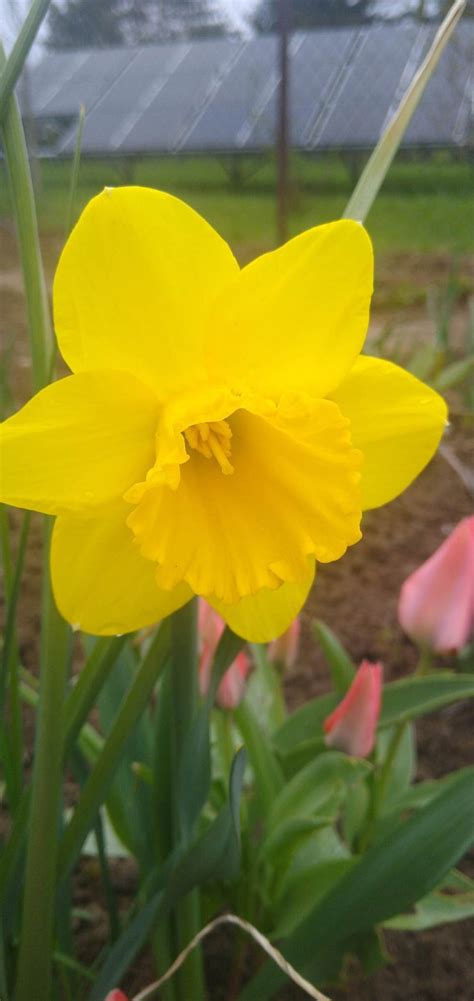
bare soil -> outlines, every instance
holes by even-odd
[[[300,656],[284,687],[290,709],[329,689],[327,668],[311,632],[315,616],[332,626],[357,661],[365,657],[382,660],[387,680],[409,673],[415,667],[416,651],[397,625],[397,599],[404,578],[439,545],[461,517],[471,513],[473,505],[468,489],[444,458],[438,455],[415,483],[395,502],[364,517],[364,538],[337,563],[320,568],[314,590],[303,613],[303,631]],[[388,950],[393,962],[369,979],[363,979],[355,969],[349,986],[328,991],[338,1001],[473,1001],[471,940],[472,921],[415,934],[387,934]],[[372,330],[376,332],[389,318],[415,344],[430,332],[422,302],[427,286],[445,281],[450,269],[449,259],[397,255],[379,265],[379,288]],[[8,226],[0,226],[0,351],[9,368],[5,402],[7,410],[29,398],[31,387],[24,309],[13,234]],[[418,746],[418,777],[437,777],[474,761],[474,716],[472,704],[462,703],[421,720],[417,728]],[[23,662],[34,670],[37,660],[39,620],[40,548],[39,522],[33,520],[27,568],[21,595],[19,638]],[[79,923],[76,930],[79,955],[86,961],[95,955],[106,934],[106,909],[95,863],[84,861],[78,874],[75,893],[77,904],[92,912],[92,924]],[[209,940],[206,952],[212,1001],[227,998],[228,951],[233,932],[217,934]],[[449,432],[448,445],[464,466],[473,468],[472,428],[463,418],[456,418]],[[126,908],[137,883],[134,865],[124,861],[113,866],[113,879],[120,906]],[[131,995],[154,979],[149,955],[144,955],[133,966],[126,985]],[[50,275],[60,247],[60,238],[50,237],[43,242],[47,266]],[[461,303],[455,321],[461,331],[466,321],[466,310]],[[306,996],[291,987],[280,995],[288,1000]],[[472,261],[463,260],[462,267],[472,281]],[[474,871],[474,855],[464,861],[466,871]],[[399,287],[405,287],[411,291],[404,306]],[[18,513],[12,513],[13,522],[19,524]]]

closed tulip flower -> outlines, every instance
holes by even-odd
[[[106,997],[105,1001],[129,1001],[128,997],[119,989],[114,989]]]
[[[372,751],[375,742],[376,730],[381,704],[382,676],[382,665],[364,660],[360,666],[350,688],[342,701],[324,722],[325,741],[327,746],[344,751],[352,756],[365,757]]]
[[[442,654],[454,653],[466,645],[474,631],[474,515],[462,520],[445,541],[426,562],[407,578],[401,589],[398,612],[400,624],[406,633],[420,645]]]
[[[208,603],[201,599],[199,603],[198,622],[200,655],[199,666],[199,683],[202,696],[206,694],[209,686],[210,674],[213,658],[220,638],[225,627],[225,623],[222,619]],[[229,710],[237,708],[243,698],[247,676],[251,668],[251,661],[245,652],[240,652],[224,674],[218,687],[216,699],[217,703],[222,709]]]

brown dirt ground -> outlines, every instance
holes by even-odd
[[[439,545],[461,517],[472,512],[472,496],[446,460],[439,455],[402,497],[381,510],[365,515],[363,540],[337,563],[320,568],[317,582],[303,615],[303,633],[299,661],[286,681],[287,701],[292,708],[328,689],[327,668],[310,632],[313,618],[320,617],[336,631],[355,659],[382,659],[388,680],[408,673],[414,666],[417,652],[398,627],[396,610],[399,587],[407,575]],[[472,922],[464,922],[416,935],[392,933],[386,937],[389,952],[394,962],[368,980],[357,974],[349,987],[329,992],[336,1001],[473,1001],[471,945]],[[389,320],[407,339],[426,337],[429,329],[421,302],[427,287],[445,281],[451,264],[446,257],[397,256],[379,265],[379,282],[373,331]],[[0,350],[8,353],[8,367],[15,403],[22,403],[31,392],[24,312],[13,233],[8,225],[0,226]],[[417,728],[420,778],[436,777],[473,761],[474,733],[472,705],[463,703],[422,719]],[[21,595],[19,637],[23,662],[33,670],[37,661],[40,564],[39,522],[33,520],[27,569]],[[77,926],[77,940],[80,956],[89,957],[106,932],[106,910],[94,863],[84,861],[77,879],[76,902],[94,913],[93,927]],[[225,997],[229,934],[215,934],[207,946],[208,975],[214,1001]],[[455,454],[468,468],[473,458],[472,427],[457,418],[450,429],[448,443]],[[113,879],[120,907],[126,907],[137,881],[133,865],[122,861],[113,868]],[[131,994],[154,978],[149,958],[146,954],[133,965],[127,985]],[[50,236],[43,244],[48,273],[51,274],[61,241]],[[461,306],[454,322],[461,331],[466,321],[466,310]],[[291,988],[281,995],[288,1001],[306,996]],[[462,260],[463,272],[472,283],[472,261]],[[399,288],[416,289],[408,295],[408,305],[404,305]],[[473,855],[465,861],[466,871],[474,871]]]

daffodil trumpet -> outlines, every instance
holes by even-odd
[[[193,595],[203,595],[238,635],[258,643],[282,634],[297,615],[313,583],[316,563],[335,560],[360,539],[361,512],[392,500],[415,478],[434,453],[446,422],[445,402],[433,390],[394,364],[361,354],[367,331],[373,267],[371,243],[362,225],[346,220],[313,228],[241,270],[226,242],[195,212],[180,200],[155,190],[135,187],[108,189],[89,203],[63,249],[54,283],[54,319],[60,352],[73,373],[43,390],[1,426],[1,501],[56,516],[51,555],[52,582],[57,605],[67,621],[91,634],[110,635],[146,627],[187,603]]]

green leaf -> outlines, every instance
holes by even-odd
[[[151,646],[138,669],[99,756],[84,786],[77,806],[60,844],[58,864],[60,877],[65,878],[74,864],[89,830],[92,826],[101,805],[108,795],[114,776],[125,752],[128,741],[140,717],[148,703],[159,676],[166,664],[169,652],[169,632],[166,619],[159,628]]]
[[[325,950],[407,910],[441,883],[451,868],[468,848],[474,836],[474,817],[472,807],[474,792],[474,768],[466,771],[427,806],[413,815],[400,827],[368,850],[355,867],[325,896],[292,936],[284,949],[285,956],[297,969],[315,979],[319,977]],[[264,1001],[281,985],[282,977],[266,964],[240,996],[240,1001]]]
[[[209,728],[209,709],[207,704],[202,704],[195,716],[184,744],[177,778],[178,788],[177,800],[180,820],[180,829],[189,839],[195,824],[208,797],[211,780],[211,762]]]
[[[134,765],[138,761],[151,765],[152,759],[153,732],[149,714],[146,710],[139,717],[126,742],[121,759],[117,766],[106,802],[107,813],[119,839],[138,860],[144,868],[151,866],[154,860],[154,848],[152,836],[151,805],[152,796],[150,787],[138,779]],[[128,642],[121,648],[111,671],[104,682],[98,696],[98,707],[101,726],[106,738],[109,736],[121,707],[139,668],[135,651]],[[135,807],[130,811],[132,801]]]
[[[414,779],[416,768],[416,748],[414,728],[411,724],[401,724],[403,729],[394,756],[384,780],[383,797],[383,813],[391,808],[391,801],[398,798],[409,788]],[[398,737],[397,728],[388,728],[382,730],[379,734],[377,742],[377,758],[383,765],[389,751],[392,740]]]
[[[315,621],[313,628],[322,649],[330,670],[335,692],[341,698],[346,694],[356,674],[356,667],[334,632],[320,620]]]
[[[456,361],[446,366],[439,374],[433,382],[434,387],[441,392],[451,388],[458,386],[471,376],[474,371],[474,355],[470,357]]]
[[[254,772],[259,804],[262,814],[267,815],[270,811],[275,799],[284,786],[284,777],[279,763],[274,753],[270,742],[262,731],[254,714],[248,698],[246,697],[234,713],[235,722],[241,735],[248,753],[250,763]]]
[[[440,671],[424,676],[413,676],[384,685],[382,709],[379,724],[380,728],[394,725],[400,722],[411,720],[454,702],[474,696],[474,675]],[[325,695],[309,702],[293,713],[274,736],[273,740],[279,753],[285,756],[299,756],[300,760],[321,749],[324,719],[333,709],[337,703],[335,695]]]
[[[338,703],[338,697],[333,693],[329,693],[311,700],[292,713],[274,735],[273,741],[278,752],[286,757],[299,749],[303,754],[306,748],[310,755],[315,742],[320,748],[324,748],[323,725],[325,718],[331,713]]]
[[[109,991],[116,987],[150,936],[158,915],[158,911],[163,905],[165,897],[164,889],[160,889],[148,902],[144,904],[113,946],[92,988],[87,997],[87,1001],[103,1001]]]
[[[348,857],[316,862],[310,867],[299,870],[291,881],[287,882],[286,892],[282,894],[276,905],[276,926],[273,931],[272,937],[277,939],[289,937],[307,916],[314,907],[332,888],[357,862],[355,858]]]
[[[171,877],[169,892],[173,898],[182,896],[194,887],[212,879],[233,880],[238,874],[240,862],[240,803],[246,759],[245,749],[241,748],[234,759],[229,782],[229,800],[213,822],[190,849]]]
[[[438,672],[423,676],[412,676],[392,683],[384,687],[382,708],[379,727],[390,726],[399,722],[415,719],[419,716],[424,715],[444,706],[463,699],[474,696],[474,675],[457,675],[452,672]]]
[[[338,785],[336,794],[331,794],[323,803],[317,818],[305,816],[295,816],[290,817],[271,829],[262,842],[259,851],[259,860],[271,865],[274,857],[276,857],[276,862],[281,862],[282,858],[289,853],[294,854],[296,848],[303,840],[312,835],[322,826],[331,825],[335,821],[341,798],[340,791],[340,785]]]
[[[286,716],[286,711],[282,688],[282,678],[280,672],[276,666],[268,661],[266,647],[260,644],[251,644],[251,651],[255,666],[247,683],[246,696],[253,708],[257,719],[263,731],[270,736],[283,724]]]
[[[464,9],[465,4],[464,0],[456,0],[437,32],[434,40],[423,62],[413,78],[397,110],[391,119],[369,160],[344,211],[344,217],[364,221],[375,199],[400,145],[404,134],[417,107],[425,88],[435,69],[441,55]]]
[[[474,882],[462,874],[458,873],[454,870],[440,888],[428,894],[416,903],[414,911],[407,914],[401,914],[383,923],[384,927],[404,931],[420,931],[440,925],[470,918],[474,916]],[[452,892],[453,885],[459,890],[455,893]]]
[[[352,758],[342,752],[328,751],[311,762],[288,782],[276,798],[268,817],[268,829],[270,830],[295,815],[299,817],[307,816],[316,817],[320,808],[337,787],[344,789],[357,783],[371,772],[371,766],[365,760]]]
[[[401,790],[399,796],[391,800],[389,804],[389,811],[381,816],[375,827],[372,839],[373,843],[381,840],[392,830],[400,826],[401,818],[406,816],[408,812],[421,809],[429,804],[444,790],[456,783],[459,776],[470,773],[470,767],[466,767],[437,780],[430,780],[416,783],[405,790]]]
[[[82,669],[66,703],[64,717],[64,752],[65,758],[73,746],[81,728],[84,724],[124,645],[126,641],[125,637],[101,638],[87,645],[88,653],[86,664]]]
[[[180,898],[186,895],[197,885],[211,878],[231,878],[236,874],[240,852],[239,813],[241,792],[245,767],[245,753],[242,748],[234,760],[229,783],[229,802],[213,823],[183,857],[176,849],[160,872],[161,885],[148,902],[144,904],[114,945],[86,1001],[102,1001],[108,992],[119,983],[138,953],[145,944],[157,922],[164,920]]]

